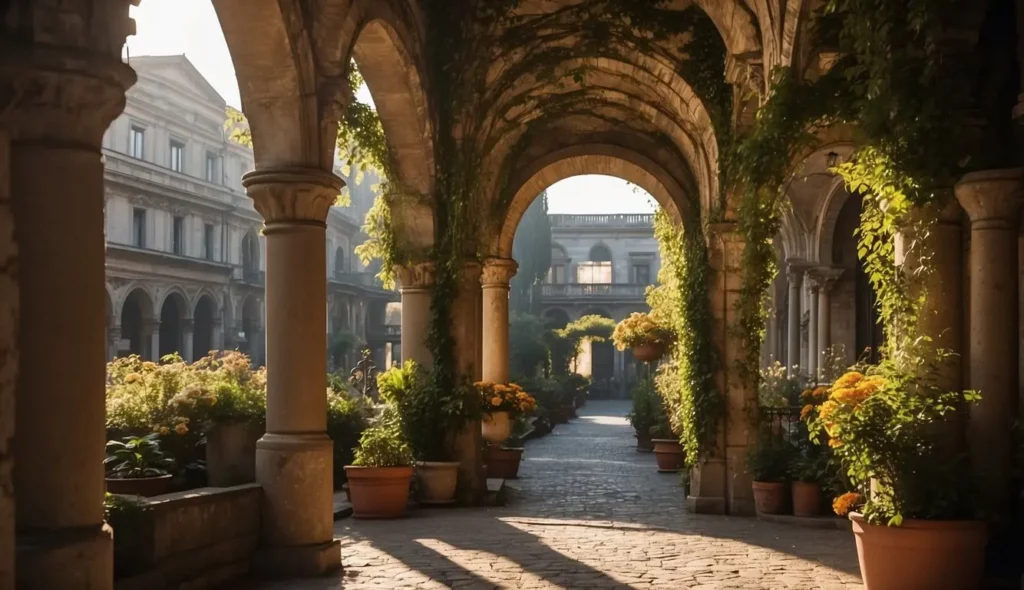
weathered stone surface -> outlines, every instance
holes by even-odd
[[[629,403],[591,401],[581,412],[581,417],[546,437],[527,444],[519,479],[520,494],[503,508],[421,510],[397,521],[340,521],[335,532],[341,538],[344,573],[328,579],[237,584],[236,590],[313,590],[403,588],[647,588],[656,589],[713,588],[861,589],[853,537],[848,531],[807,529],[747,519],[694,515],[683,510],[684,494],[677,476],[657,473],[653,455],[636,453],[632,431],[624,417]]]

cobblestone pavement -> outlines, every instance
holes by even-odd
[[[559,426],[549,436],[527,443],[516,496],[503,508],[415,510],[406,519],[393,521],[339,520],[336,530],[342,544],[344,571],[333,578],[262,585],[261,590],[297,589],[320,590],[379,588],[607,588],[678,589],[685,588],[846,589],[861,588],[853,538],[849,531],[810,529],[739,518],[687,514],[678,475],[657,473],[653,455],[637,453],[627,420],[628,402],[592,401],[571,424]]]

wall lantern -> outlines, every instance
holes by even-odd
[[[834,168],[838,164],[839,158],[839,154],[833,151],[831,151],[826,154],[826,164],[828,169]]]

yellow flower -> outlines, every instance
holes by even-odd
[[[827,420],[830,415],[839,407],[837,402],[831,400],[824,402],[821,406],[819,414],[819,418],[823,420]]]
[[[164,435],[165,435],[169,434],[170,430],[167,426],[163,426],[158,429],[159,434]]]
[[[852,387],[865,377],[862,373],[856,371],[852,371],[845,374],[838,379],[836,381],[833,385],[833,390]]]
[[[185,423],[180,423],[175,426],[175,432],[179,435],[184,435],[189,432],[188,428]]]
[[[836,438],[830,438],[828,442],[829,447],[833,448],[837,448],[842,447],[844,443],[840,440]]]
[[[806,404],[801,410],[800,415],[800,420],[806,420],[813,410],[814,406],[810,404]]]
[[[836,514],[840,516],[845,516],[852,509],[861,503],[862,499],[861,495],[855,492],[847,492],[836,498],[833,503],[833,509]]]
[[[494,397],[490,399],[492,406],[496,407],[501,405],[502,401],[500,397]]]
[[[124,378],[125,383],[129,384],[133,383],[139,379],[139,375],[138,374],[133,372],[126,375],[125,380]]]
[[[813,390],[812,397],[818,400],[823,400],[828,398],[829,392],[829,387],[821,386]]]

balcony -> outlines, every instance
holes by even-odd
[[[644,301],[647,285],[639,284],[592,284],[570,283],[568,284],[544,284],[538,285],[540,298],[545,301],[583,299],[608,301],[612,300],[631,301]]]
[[[653,228],[654,214],[553,214],[548,216],[552,228],[599,228],[603,229],[614,228]]]
[[[401,343],[401,325],[383,325],[369,326],[367,331],[368,340],[375,343],[384,342]]]
[[[367,295],[382,296],[386,296],[390,299],[397,300],[397,292],[384,289],[382,285],[373,272],[336,272],[329,277],[329,284],[344,288],[356,288],[359,292]]]

